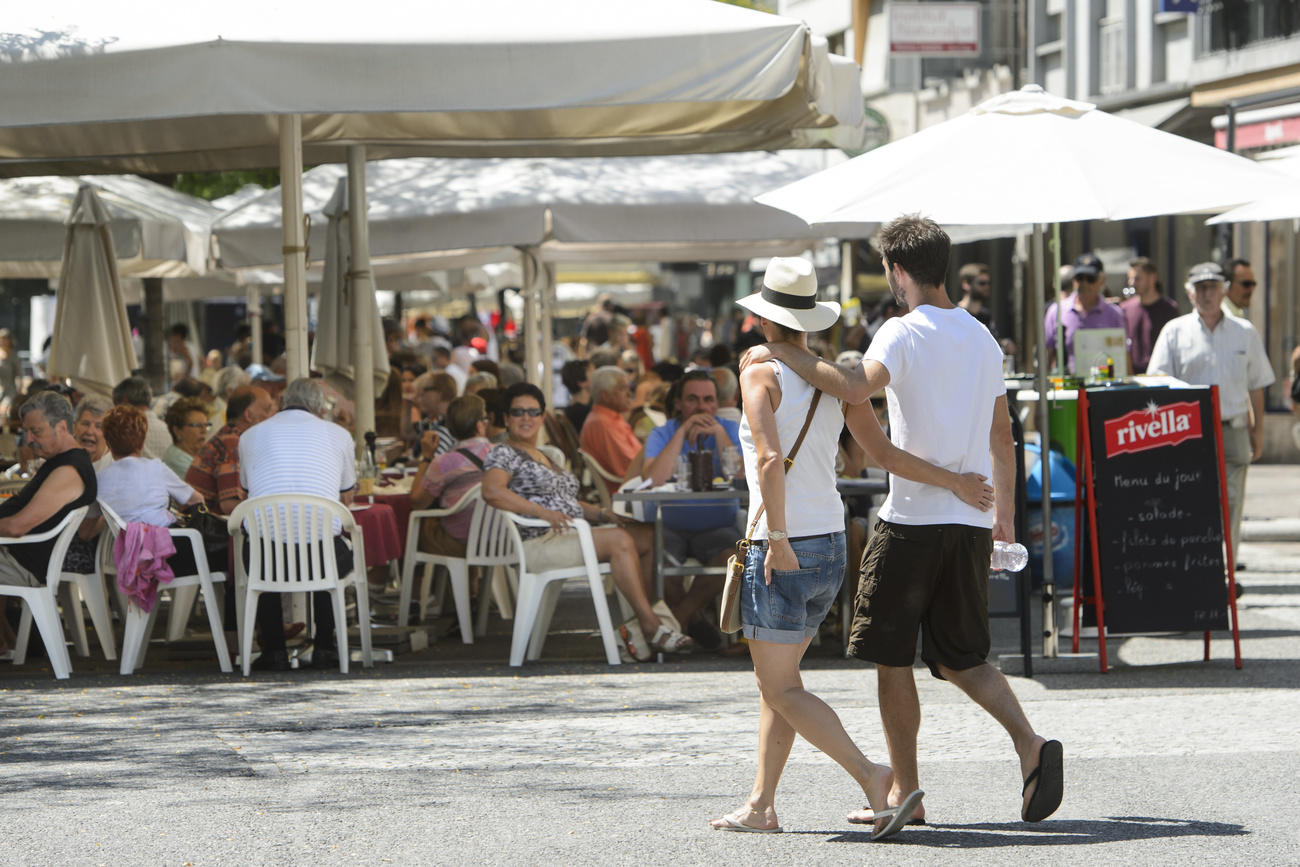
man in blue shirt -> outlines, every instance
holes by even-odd
[[[729,447],[739,450],[739,424],[716,416],[718,401],[716,383],[706,370],[694,370],[685,374],[676,387],[675,416],[666,423],[652,430],[645,443],[645,463],[641,474],[660,486],[674,476],[680,454],[705,449],[713,451],[714,476],[721,475],[722,450]],[[665,550],[680,563],[691,556],[706,566],[724,566],[742,531],[737,529],[738,500],[730,499],[664,508]],[[677,581],[667,588],[668,601],[680,623],[700,642],[690,624],[701,608],[721,592],[723,575],[696,576],[688,592],[683,593]]]

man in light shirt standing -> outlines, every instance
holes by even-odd
[[[1232,528],[1230,556],[1235,556],[1238,546],[1247,472],[1250,462],[1262,455],[1264,391],[1275,379],[1258,333],[1248,321],[1223,313],[1225,274],[1215,262],[1196,264],[1189,271],[1185,288],[1195,308],[1194,312],[1172,319],[1158,335],[1147,370],[1148,374],[1165,374],[1194,385],[1218,385],[1226,480]]]

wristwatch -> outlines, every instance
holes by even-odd
[[[783,540],[788,538],[788,534],[785,530],[770,529],[768,534],[770,541],[776,541]]]

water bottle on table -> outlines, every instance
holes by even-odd
[[[994,543],[990,567],[991,571],[1019,572],[1024,569],[1028,561],[1028,552],[1024,545],[1014,542],[995,541]]]

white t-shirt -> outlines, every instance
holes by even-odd
[[[1001,348],[987,329],[962,308],[943,309],[923,304],[915,310],[886,322],[870,343],[864,359],[880,362],[890,373],[890,382],[886,389],[892,442],[898,447],[955,473],[976,472],[992,479],[990,433],[994,400],[1005,393]],[[888,522],[911,525],[957,524],[991,529],[994,515],[965,504],[949,490],[893,477],[890,492],[878,515]]]
[[[246,430],[239,439],[240,479],[250,498],[276,494],[308,494],[339,500],[340,494],[355,487],[355,445],[346,429],[319,418],[304,410],[289,409],[280,412]]]
[[[112,463],[97,472],[98,492],[97,496],[111,508],[127,523],[137,522],[162,527],[170,526],[174,520],[168,509],[170,499],[185,505],[194,495],[195,491],[159,460],[140,457],[127,457]]]

